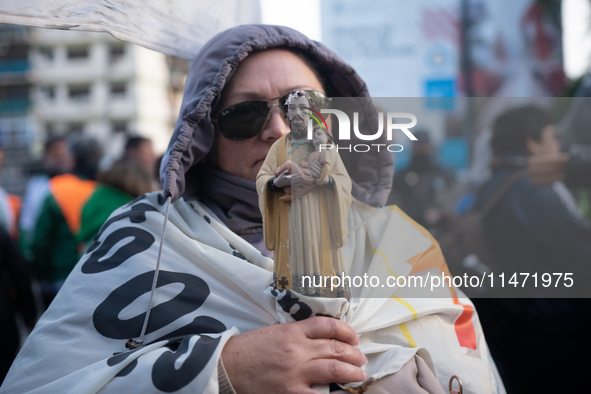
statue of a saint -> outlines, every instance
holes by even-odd
[[[313,100],[306,91],[298,89],[292,92],[286,101],[287,113],[290,120],[290,133],[277,140],[271,148],[257,177],[257,190],[259,194],[259,203],[263,216],[264,236],[267,249],[274,251],[275,287],[280,290],[292,290],[305,295],[330,297],[345,296],[345,289],[341,288],[330,291],[330,277],[326,283],[323,278],[343,274],[343,266],[340,248],[344,245],[348,232],[347,220],[351,199],[351,180],[336,149],[329,149],[327,144],[332,144],[331,132],[319,126],[315,127],[312,141],[307,140],[307,127],[310,114],[315,108]]]

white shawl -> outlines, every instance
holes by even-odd
[[[365,368],[374,379],[396,372],[418,352],[445,388],[452,374],[462,378],[465,393],[494,393],[505,391],[491,359],[477,316],[469,300],[458,294],[458,300],[447,296],[436,298],[407,298],[400,292],[389,298],[369,298],[377,291],[371,288],[353,289],[351,300],[298,297],[279,303],[284,297],[295,295],[271,291],[272,261],[226,227],[200,202],[181,199],[171,205],[154,303],[145,338],[146,346],[130,351],[124,347],[126,340],[139,336],[148,304],[158,250],[166,203],[161,194],[151,193],[123,206],[112,214],[26,342],[1,388],[0,393],[120,393],[139,392],[218,393],[218,362],[224,344],[230,337],[252,329],[322,313],[337,317],[351,325],[361,337],[360,348],[369,358]],[[351,275],[406,275],[436,259],[442,262],[439,248],[428,233],[395,207],[376,209],[354,201],[349,216],[350,235],[343,250],[346,271]],[[440,270],[431,268],[421,272],[435,274]]]

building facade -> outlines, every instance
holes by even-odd
[[[153,140],[156,153],[162,153],[166,148],[179,112],[189,62],[117,40],[105,33],[46,29],[0,24],[0,142],[5,154],[2,185],[13,193],[22,194],[28,177],[38,166],[38,160],[42,154],[44,140],[54,136],[76,137],[84,135],[96,137],[105,150],[105,167],[122,155],[126,139],[131,135],[141,135]]]
[[[4,163],[0,163],[2,181],[1,185],[9,190],[14,189],[19,192],[21,188],[18,179],[22,177],[23,169],[31,160],[31,155],[37,136],[37,124],[32,114],[32,102],[30,94],[32,85],[31,78],[31,63],[29,58],[31,29],[23,26],[11,25],[0,25],[0,145],[4,153]]]
[[[153,140],[157,151],[164,151],[172,130],[172,107],[169,95],[171,77],[169,64],[165,55],[132,44],[121,42],[104,33],[42,29],[32,29],[30,54],[33,107],[33,115],[37,122],[40,136],[83,134],[94,136],[102,143],[108,155],[120,155],[126,137],[131,134],[143,135]]]

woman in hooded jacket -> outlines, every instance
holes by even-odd
[[[287,27],[246,24],[220,33],[208,42],[193,62],[186,83],[181,112],[161,167],[162,191],[144,195],[115,211],[107,220],[22,349],[0,392],[81,392],[318,393],[346,389],[353,392],[441,392],[455,374],[462,379],[464,393],[504,392],[472,305],[461,293],[449,288],[445,297],[407,299],[391,296],[364,296],[366,289],[354,290],[350,299],[320,299],[272,289],[273,253],[265,248],[262,220],[255,183],[257,174],[272,144],[290,131],[280,103],[295,88],[311,91],[318,97],[370,97],[365,84],[355,71],[328,48]],[[343,150],[340,154],[352,181],[353,202],[348,216],[349,233],[344,250],[345,270],[352,275],[378,269],[399,276],[417,273],[449,274],[439,248],[428,232],[395,207],[384,207],[392,185],[393,161],[387,150],[376,155],[358,155]],[[377,112],[370,100],[350,100],[349,112],[357,112],[364,129],[375,130],[378,124]]]

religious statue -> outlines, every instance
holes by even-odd
[[[274,251],[274,283],[277,290],[291,290],[304,295],[328,297],[344,297],[349,290],[342,287],[331,290],[331,277],[343,275],[343,263],[340,249],[345,243],[348,233],[347,219],[351,200],[352,183],[343,163],[333,144],[331,131],[317,124],[314,130],[312,142],[307,137],[308,121],[316,110],[313,101],[307,91],[297,89],[289,94],[285,106],[290,122],[290,133],[282,137],[273,144],[257,176],[257,189],[263,220],[265,243],[267,248]]]

